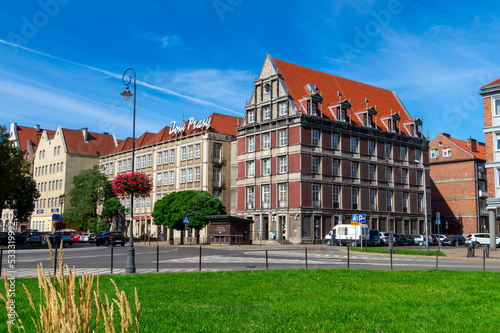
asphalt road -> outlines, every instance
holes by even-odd
[[[349,257],[345,248],[329,247],[322,245],[300,246],[288,245],[283,247],[235,246],[228,247],[208,246],[169,246],[164,243],[160,246],[139,244],[134,246],[136,270],[139,273],[147,273],[160,272],[186,272],[205,271],[281,269],[326,268],[332,269],[341,268],[391,270],[390,256],[386,254],[362,254],[350,250]],[[108,247],[85,244],[64,247],[63,263],[73,269],[73,266],[78,276],[87,271],[91,273],[110,274],[113,266],[113,274],[121,274],[125,272],[128,244],[124,246]],[[37,265],[41,264],[47,274],[54,272],[48,249],[37,248],[35,249],[18,249],[15,253],[15,263],[11,268],[8,262],[7,250],[3,250],[2,271],[7,268],[9,276],[24,277],[37,277]],[[437,269],[476,271],[484,270],[482,258],[465,259],[466,250],[462,247],[453,250],[454,254],[447,258],[438,258]],[[393,255],[392,266],[393,270],[421,270],[436,269],[436,257],[408,256]],[[500,260],[487,258],[484,266],[487,271],[500,272]],[[482,251],[478,251],[478,255],[482,255]],[[430,248],[434,251],[438,248]]]

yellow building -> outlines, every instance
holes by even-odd
[[[179,125],[174,121],[157,133],[145,133],[135,140],[135,159],[134,167],[135,171],[143,172],[149,175],[153,181],[154,189],[149,197],[135,197],[133,211],[133,234],[137,237],[144,237],[149,235],[158,236],[160,228],[155,225],[151,215],[155,202],[172,192],[186,190],[204,190],[221,199],[229,214],[231,203],[230,183],[231,179],[231,143],[236,137],[236,129],[241,121],[240,118],[215,113],[202,120],[197,120],[193,117]],[[102,171],[111,180],[119,174],[132,172],[132,139],[128,138],[99,159]],[[130,208],[130,197],[121,198],[122,203],[126,208]],[[174,238],[178,240],[181,236],[180,232],[174,232]],[[200,242],[206,240],[206,233],[201,236]],[[130,215],[126,218],[130,222]]]
[[[59,126],[55,132],[43,131],[38,146],[33,162],[33,177],[37,184],[37,188],[41,195],[35,204],[35,210],[31,217],[31,229],[36,229],[40,231],[54,231],[53,214],[62,214],[70,205],[67,195],[72,188],[72,178],[81,171],[99,164],[99,158],[103,153],[111,150],[119,144],[113,134],[89,132],[86,127],[80,130],[65,129]]]

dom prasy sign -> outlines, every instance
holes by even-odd
[[[182,133],[189,130],[191,128],[194,130],[202,128],[206,128],[204,129],[207,130],[211,127],[211,124],[212,118],[207,118],[203,120],[197,121],[196,121],[194,117],[190,117],[188,121],[183,124],[179,126],[176,126],[176,122],[174,121],[171,122],[170,125],[169,135],[175,134]]]

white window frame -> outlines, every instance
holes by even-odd
[[[359,141],[358,137],[352,136],[350,140],[350,151],[353,153],[358,153],[359,147]]]
[[[279,184],[278,188],[279,190],[279,202],[282,203],[287,203],[288,201],[288,193],[287,184]]]
[[[262,136],[262,149],[270,149],[271,147],[271,135],[268,131],[268,133],[263,133]]]
[[[401,160],[406,161],[407,159],[407,147],[405,146],[401,146],[400,150],[401,154]]]
[[[192,182],[193,180],[193,170],[194,169],[190,168],[188,169],[187,170],[187,182]]]
[[[182,161],[186,161],[187,154],[186,153],[186,147],[181,147],[181,155],[180,160]]]
[[[157,165],[162,165],[163,161],[163,156],[161,151],[159,152],[157,152]]]
[[[202,144],[198,143],[196,144],[195,145],[195,152],[194,157],[196,158],[200,158],[201,156],[201,145]]]
[[[280,105],[280,116],[283,116],[288,114],[288,102],[281,102]]]
[[[162,173],[157,173],[157,187],[161,186],[162,184]]]
[[[271,106],[269,105],[265,106],[264,105],[262,110],[263,112],[263,119],[266,120],[271,119]]]
[[[320,157],[318,156],[312,156],[312,173],[318,174],[319,173],[320,165]]]
[[[174,185],[175,183],[175,173],[174,171],[170,171],[169,174],[169,183],[170,185]]]
[[[142,156],[142,168],[146,168],[146,156],[144,156],[146,155]]]
[[[175,163],[175,149],[171,149],[170,152],[170,163]]]
[[[443,157],[451,157],[451,147],[443,147],[442,151],[443,153]],[[498,142],[497,145],[498,147]]]
[[[247,161],[247,177],[255,177],[255,161]]]
[[[439,156],[439,149],[437,148],[433,148],[435,149],[430,149],[430,158],[438,158]]]
[[[376,170],[376,165],[372,164],[370,164],[369,167],[369,180],[375,180]]]
[[[271,175],[271,159],[269,158],[265,159],[262,159],[262,176]]]
[[[188,147],[187,159],[193,159],[193,145],[191,145],[189,146]]]
[[[262,203],[265,204],[270,204],[271,200],[271,186],[269,185],[263,185],[261,186],[262,196]]]
[[[332,133],[332,149],[337,150],[339,150],[340,146],[340,137],[339,133]]]
[[[255,111],[253,110],[249,110],[248,113],[248,122],[250,123],[254,123],[255,121]]]
[[[200,174],[201,168],[199,166],[197,167],[195,167],[195,172],[194,181],[200,181],[201,177],[201,172]]]
[[[247,147],[248,147],[247,151],[250,152],[254,152],[255,150],[255,136],[248,136],[247,139]]]
[[[163,175],[163,185],[168,185],[168,180],[169,182],[168,176],[168,172],[164,172]]]
[[[287,145],[288,143],[288,137],[287,135],[288,133],[286,129],[284,130],[280,130],[279,133],[279,146],[282,147]]]
[[[181,169],[180,178],[180,182],[181,184],[186,182],[186,169]]]
[[[279,173],[283,174],[288,172],[288,160],[287,156],[280,156],[278,157],[280,170]]]
[[[164,152],[163,160],[163,164],[166,164],[164,165],[168,164],[169,160],[169,152],[170,151],[166,150]]]

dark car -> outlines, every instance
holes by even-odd
[[[398,234],[393,234],[394,245],[396,246],[400,245],[404,245],[404,244],[403,240],[402,235]]]
[[[464,245],[466,240],[464,236],[459,235],[457,236],[449,236],[445,238],[442,242],[442,245],[445,246],[455,246]]]
[[[41,245],[43,241],[43,239],[41,235],[38,231],[25,231],[27,232],[23,232],[23,235],[26,237],[25,244],[31,245],[29,244],[36,244]]]
[[[47,238],[51,243],[51,245],[54,245],[59,246],[62,241],[63,245],[63,246],[67,244],[71,246],[73,245],[74,241],[72,236],[70,232],[68,231],[57,231],[53,233],[48,235],[47,234]]]
[[[91,233],[88,237],[88,243],[96,244],[94,243],[96,243],[96,239],[100,236],[100,233]]]
[[[438,245],[438,241],[437,236],[433,235],[428,235],[429,239],[429,245]]]
[[[125,239],[124,235],[120,232],[114,231],[107,231],[96,235],[96,241],[95,239],[96,246],[104,245],[108,246],[110,245],[114,246],[118,244],[119,244],[124,247],[125,243]]]
[[[400,234],[401,240],[402,245],[408,246],[413,245],[413,240],[411,236],[411,235],[402,234],[401,236]]]

